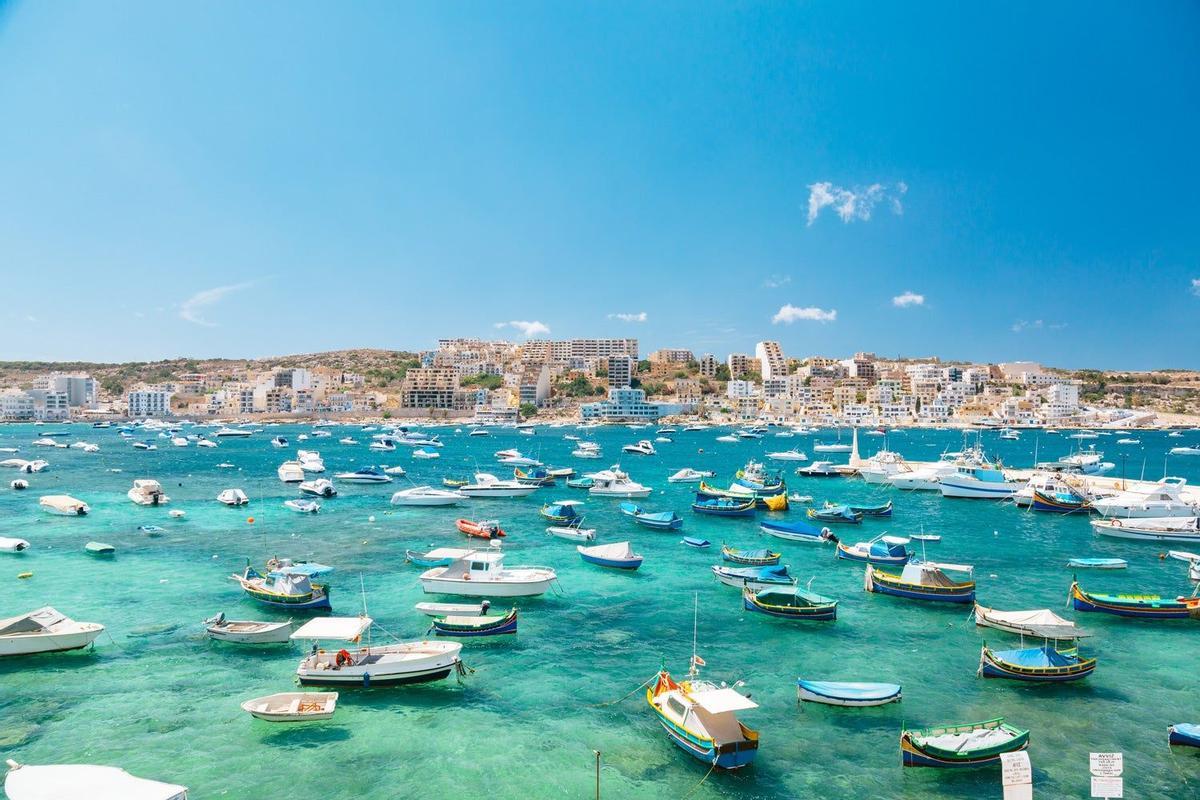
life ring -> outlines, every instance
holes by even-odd
[[[337,667],[347,666],[353,663],[352,655],[347,650],[343,649],[338,651],[335,658],[335,663]]]
[[[1115,527],[1121,527],[1121,523],[1120,520],[1113,520],[1112,522],[1112,526]]]

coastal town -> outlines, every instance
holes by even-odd
[[[1193,424],[1200,409],[1200,374],[1182,371],[1125,373],[1051,368],[1035,362],[967,363],[925,358],[887,358],[863,351],[844,358],[788,355],[779,341],[759,341],[751,352],[718,355],[664,347],[643,354],[636,338],[504,341],[449,337],[420,352],[366,350],[244,361],[199,361],[190,359],[131,365],[0,364],[0,421],[14,422],[163,417],[202,419],[260,418],[264,419],[369,418],[469,422],[488,425],[514,424],[523,420],[578,420],[615,423],[690,418],[712,422],[879,426],[1080,426],[1147,427]]]

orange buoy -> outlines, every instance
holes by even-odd
[[[248,517],[250,518],[247,518],[247,523],[250,524],[254,524],[256,518],[252,517]]]

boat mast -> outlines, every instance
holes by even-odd
[[[694,593],[693,636],[693,650],[689,667],[689,678],[695,678],[698,674],[696,659],[697,655],[697,637],[698,615],[698,592]]]

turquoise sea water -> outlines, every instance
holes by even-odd
[[[787,478],[791,489],[821,500],[895,501],[895,517],[836,528],[850,542],[884,531],[940,533],[928,558],[976,565],[979,602],[1002,609],[1051,608],[1090,628],[1100,667],[1090,679],[1070,686],[1032,686],[975,677],[981,641],[1016,647],[1018,638],[974,626],[965,607],[913,603],[863,592],[863,566],[835,560],[833,548],[768,540],[751,520],[699,518],[690,512],[691,488],[665,479],[682,466],[716,470],[723,485],[748,458],[797,446],[813,455],[811,436],[718,443],[718,431],[679,433],[654,456],[619,455],[619,447],[653,432],[612,429],[583,432],[603,445],[604,460],[573,460],[562,428],[470,438],[446,428],[439,461],[413,461],[406,452],[368,454],[369,433],[335,427],[332,438],[295,442],[298,427],[270,428],[245,440],[222,439],[218,449],[176,448],[161,438],[157,452],[134,451],[115,432],[75,425],[62,441],[94,440],[102,452],[36,448],[29,443],[51,427],[0,427],[0,444],[52,462],[22,494],[6,488],[15,473],[0,470],[0,534],[29,539],[28,553],[0,556],[0,618],[49,604],[76,619],[108,626],[93,651],[0,661],[0,757],[31,763],[104,763],[189,786],[194,799],[299,791],[326,800],[367,797],[592,797],[594,749],[602,750],[604,797],[694,798],[999,798],[999,772],[901,769],[898,745],[900,727],[1001,717],[1032,731],[1030,752],[1038,797],[1087,797],[1089,751],[1124,751],[1127,798],[1196,797],[1200,757],[1166,748],[1167,724],[1200,719],[1194,623],[1132,621],[1064,610],[1071,574],[1063,565],[1070,555],[1128,558],[1129,570],[1081,574],[1084,588],[1187,594],[1186,564],[1159,560],[1160,545],[1095,538],[1085,518],[1033,513],[986,501],[948,501],[933,493],[900,493],[854,480]],[[238,706],[249,697],[293,689],[299,647],[243,648],[208,641],[200,621],[221,610],[232,618],[286,618],[248,601],[228,574],[273,555],[311,558],[334,566],[332,601],[337,615],[361,612],[360,575],[372,617],[400,638],[420,638],[428,619],[412,609],[424,596],[404,549],[464,544],[452,523],[457,516],[502,518],[510,564],[546,564],[558,570],[564,594],[521,601],[520,635],[493,644],[466,640],[463,657],[475,674],[417,687],[344,690],[333,722],[293,727],[253,721]],[[715,547],[702,552],[679,544],[680,534],[641,529],[618,514],[617,503],[558,486],[518,500],[473,500],[456,509],[392,509],[387,498],[410,481],[378,486],[344,484],[317,516],[296,515],[280,505],[297,493],[276,479],[275,469],[297,446],[321,451],[330,474],[370,463],[403,464],[419,484],[481,469],[502,474],[491,453],[513,446],[555,465],[593,471],[618,460],[634,479],[656,488],[645,508],[677,511],[686,519],[682,534],[709,538]],[[638,693],[607,706],[653,675],[661,661],[682,674],[691,650],[693,593],[699,593],[699,648],[711,680],[742,681],[761,708],[741,715],[762,737],[757,762],[739,773],[705,776],[707,769],[672,746]],[[717,584],[709,571],[722,543],[782,550],[792,573],[841,603],[835,623],[792,623],[743,612],[738,590]],[[586,500],[587,523],[603,542],[631,540],[647,561],[630,575],[584,565],[570,543],[546,537],[540,504],[569,497]],[[905,700],[879,709],[843,709],[795,703],[795,678],[899,681]],[[1117,446],[1119,434],[1093,442],[1132,477],[1161,477],[1167,448],[1200,439],[1141,432],[1142,446]],[[890,446],[912,459],[928,460],[962,443],[955,432],[915,430],[890,436]],[[124,494],[139,476],[159,479],[173,500],[167,508],[138,508]],[[37,498],[48,493],[71,493],[93,507],[87,518],[54,517],[38,509]],[[1013,443],[985,434],[986,449],[1014,467],[1032,463],[1035,433]],[[1042,460],[1068,454],[1074,441],[1044,434],[1037,438]],[[254,502],[241,510],[220,506],[213,497],[227,487],[242,487]],[[114,560],[94,560],[81,551],[89,539],[114,543],[119,552]],[[1168,473],[1200,478],[1200,458],[1170,457]],[[168,532],[152,540],[136,530],[139,524],[161,524]],[[276,433],[293,441],[288,451],[269,446]],[[862,438],[864,457],[884,439]],[[169,519],[168,508],[185,509],[186,520]],[[362,445],[337,444],[349,431]]]

